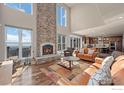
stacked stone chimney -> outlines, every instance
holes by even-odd
[[[56,28],[56,4],[52,3],[38,3],[37,6],[37,56],[40,56],[38,57],[42,56],[41,54],[42,50],[41,49],[41,45],[44,45],[44,43],[50,44],[49,43],[53,45],[54,49],[54,53],[56,53],[56,31],[57,33]]]

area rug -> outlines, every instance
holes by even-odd
[[[68,79],[71,80],[76,76],[81,73],[87,68],[91,65],[84,63],[80,63],[78,66],[74,67],[71,71],[66,68],[63,67],[57,64],[54,64],[50,66],[47,68],[41,68],[40,70],[53,80],[56,82],[59,78],[63,77]]]

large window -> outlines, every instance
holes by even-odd
[[[10,26],[6,26],[5,29],[6,35],[5,33],[6,37],[6,42],[5,40],[6,46],[6,50],[7,58],[11,57],[12,56],[18,56],[20,58],[27,57],[31,57],[31,40],[32,42],[31,38],[32,36],[31,32],[33,31],[21,28],[12,27]]]
[[[58,35],[58,51],[66,49],[65,48],[65,36],[61,35]]]
[[[32,5],[29,3],[6,3],[5,5],[8,7],[22,11],[28,14],[31,14],[32,12]]]
[[[66,9],[62,6],[57,6],[57,24],[60,26],[66,27],[67,25],[67,13]]]
[[[70,37],[70,47],[73,48],[78,48],[79,49],[81,45],[80,42],[81,44],[80,38],[76,37]]]

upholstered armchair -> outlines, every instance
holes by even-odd
[[[74,48],[66,48],[68,49],[64,51],[64,56],[72,56],[72,54],[74,50]]]

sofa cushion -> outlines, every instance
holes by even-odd
[[[83,56],[85,59],[88,58],[92,59],[92,55],[86,54],[83,55]]]
[[[84,54],[78,53],[77,56],[82,59],[92,59],[92,55],[86,54]]]
[[[83,48],[84,50],[84,54],[87,54],[88,52],[88,48]]]
[[[124,75],[124,55],[117,57],[115,62],[114,63],[111,68],[111,72],[113,83],[113,84],[118,85],[124,85],[124,77],[123,79]]]
[[[90,66],[93,66],[99,69],[100,69],[101,65],[101,64],[94,62],[96,63],[94,63]]]
[[[84,72],[82,72],[82,73],[78,75],[74,78],[71,80],[71,82],[76,83],[78,83],[78,85],[87,85],[88,81],[90,77],[90,75],[88,73]]]
[[[88,49],[88,53],[89,55],[93,55],[94,51],[93,49]]]
[[[99,69],[94,66],[92,64],[90,67],[83,71],[87,73],[91,76]]]
[[[122,56],[118,56],[115,60],[116,62],[124,59],[124,55],[120,55]]]
[[[95,59],[95,63],[102,64],[102,63],[104,59],[102,58],[96,57]]]
[[[112,80],[114,85],[124,85],[124,68],[119,70],[118,69],[118,73],[117,71],[113,76],[112,74]]]
[[[111,74],[113,75],[119,71],[120,70],[124,68],[124,56],[118,56],[120,57],[116,58],[116,60],[112,66],[111,69]]]

